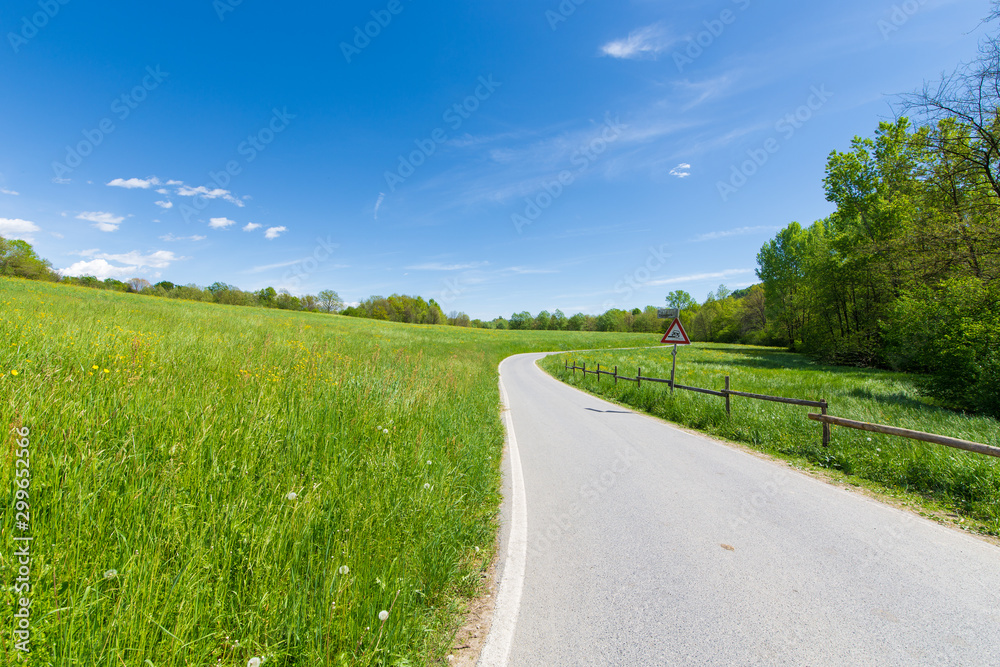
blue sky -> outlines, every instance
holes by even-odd
[[[282,4],[248,0],[182,0],[170,3],[101,3],[84,0],[9,0],[0,7],[0,87],[0,235],[27,239],[57,268],[70,274],[207,284],[220,281],[255,290],[269,285],[299,294],[335,288],[347,302],[399,292],[437,299],[444,309],[487,319],[523,310],[601,313],[609,307],[661,305],[667,292],[682,288],[701,300],[721,283],[733,288],[753,284],[756,252],[777,230],[792,221],[810,223],[832,212],[821,187],[826,157],[892,116],[894,94],[912,91],[975,55],[988,0],[844,0],[838,3],[766,2],[760,0],[672,1],[533,0],[520,2],[387,0]]]

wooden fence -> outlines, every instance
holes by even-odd
[[[587,374],[596,375],[599,384],[602,375],[613,377],[616,384],[619,380],[633,382],[640,386],[643,381],[670,385],[672,393],[674,389],[691,391],[725,398],[727,415],[731,415],[731,397],[734,396],[800,406],[820,408],[821,414],[808,413],[808,418],[821,423],[823,427],[823,447],[829,446],[831,437],[831,425],[912,439],[1000,458],[1000,447],[996,447],[955,438],[895,427],[856,421],[828,415],[828,404],[826,400],[812,401],[735,391],[731,389],[730,377],[725,375],[725,387],[721,391],[676,384],[671,380],[643,376],[639,367],[635,378],[619,375],[617,365],[612,372],[602,370],[599,363],[596,370],[587,370],[585,362],[582,367],[577,367],[574,360],[573,366],[564,363],[566,371],[583,371],[585,378]]]
[[[677,384],[672,380],[642,376],[641,367],[638,368],[636,377],[632,378],[618,374],[618,367],[614,366],[614,371],[601,370],[599,363],[596,370],[586,370],[586,363],[581,367],[577,367],[574,360],[573,366],[563,363],[567,371],[572,370],[575,376],[576,371],[581,370],[584,374],[584,378],[588,374],[596,375],[599,383],[602,375],[614,378],[615,385],[619,380],[633,382],[640,388],[643,381],[670,385],[671,393],[674,389],[690,391],[724,398],[727,415],[731,415],[731,397],[735,396],[752,399],[808,407],[819,408],[823,416],[827,415],[828,405],[826,400],[814,401],[735,391],[731,389],[731,381],[730,376],[724,376],[725,386],[723,390],[715,390]],[[824,447],[829,445],[831,435],[830,424],[823,422],[822,442]]]

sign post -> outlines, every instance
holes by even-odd
[[[672,322],[668,327],[661,343],[666,344],[673,344],[673,359],[670,382],[670,386],[671,394],[673,394],[674,386],[678,345],[689,345],[690,341],[678,316],[674,318]]]

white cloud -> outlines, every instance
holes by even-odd
[[[160,207],[165,209],[169,209],[173,207],[174,205],[172,202],[168,201],[156,201],[155,204]]]
[[[189,237],[175,237],[172,233],[168,233],[168,234],[158,237],[162,240],[170,242],[179,241],[192,241],[196,242],[199,241],[204,240],[208,237],[201,235],[193,235]]]
[[[99,279],[133,277],[138,268],[133,266],[114,266],[102,259],[77,262],[68,267],[57,270],[62,276],[93,276]]]
[[[9,239],[14,239],[23,240],[29,242],[33,241],[32,233],[40,231],[40,228],[33,222],[21,219],[16,219],[0,218],[0,236]]]
[[[732,276],[753,273],[754,269],[731,269],[719,272],[698,274],[655,280],[644,283],[644,286],[660,286],[674,284],[690,283],[718,279],[724,279]]]
[[[677,166],[670,170],[669,174],[678,178],[682,179],[690,176],[691,165],[687,163],[681,163],[677,165]]]
[[[63,239],[64,235],[60,233],[56,232],[50,232],[50,234],[54,237],[58,239]]]
[[[120,187],[128,189],[147,189],[161,184],[158,178],[152,177],[148,179],[131,178],[127,179],[116,178],[106,184],[109,186],[116,187]]]
[[[271,240],[278,238],[281,234],[287,231],[287,229],[285,226],[269,227],[265,233],[265,238]]]
[[[219,218],[211,218],[209,226],[214,229],[224,229],[237,223],[230,219],[223,217]]]
[[[380,193],[375,205],[374,210],[374,218],[377,222],[378,217],[378,213],[381,206],[385,198],[385,193]]]
[[[91,275],[103,280],[107,278],[129,278],[144,273],[153,277],[159,277],[159,273],[150,273],[148,269],[159,269],[166,268],[173,262],[185,258],[175,256],[171,251],[157,251],[144,255],[137,251],[121,254],[100,253],[96,250],[87,250],[75,253],[93,259],[77,262],[68,267],[58,270],[59,274],[78,276]]]
[[[262,225],[257,223],[249,223],[241,229],[245,232],[249,232],[253,231],[262,227]]]
[[[20,193],[3,187],[0,187],[0,193],[1,193],[14,196],[18,196],[19,194]]]
[[[94,223],[93,226],[103,232],[113,232],[118,230],[119,226],[124,219],[124,216],[116,216],[113,214],[105,212],[82,212],[76,216],[77,219],[84,220]]]
[[[667,49],[673,41],[666,36],[662,27],[658,23],[632,31],[626,38],[610,42],[602,46],[601,50],[604,55],[621,59],[633,59],[647,57],[654,57],[659,53]]]
[[[729,230],[719,231],[702,234],[693,239],[695,242],[715,240],[735,236],[767,232],[772,233],[778,231],[781,227],[773,226],[756,226],[752,227],[743,227]]]

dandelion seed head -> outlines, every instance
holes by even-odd
[[[389,431],[388,429],[383,429],[383,434],[388,435]]]
[[[253,657],[248,660],[247,667],[260,667],[262,662],[261,658],[257,657]]]
[[[349,574],[350,570],[350,568],[346,565],[344,565],[339,568],[339,572],[341,575],[345,575]]]
[[[432,487],[431,486],[429,483],[425,483],[424,485],[424,489],[427,490],[428,490]]]
[[[117,577],[118,574],[116,569],[108,569],[104,574],[104,578],[109,580]]]
[[[387,610],[384,610],[380,611],[378,616],[380,621],[385,622],[389,617],[389,613]]]

